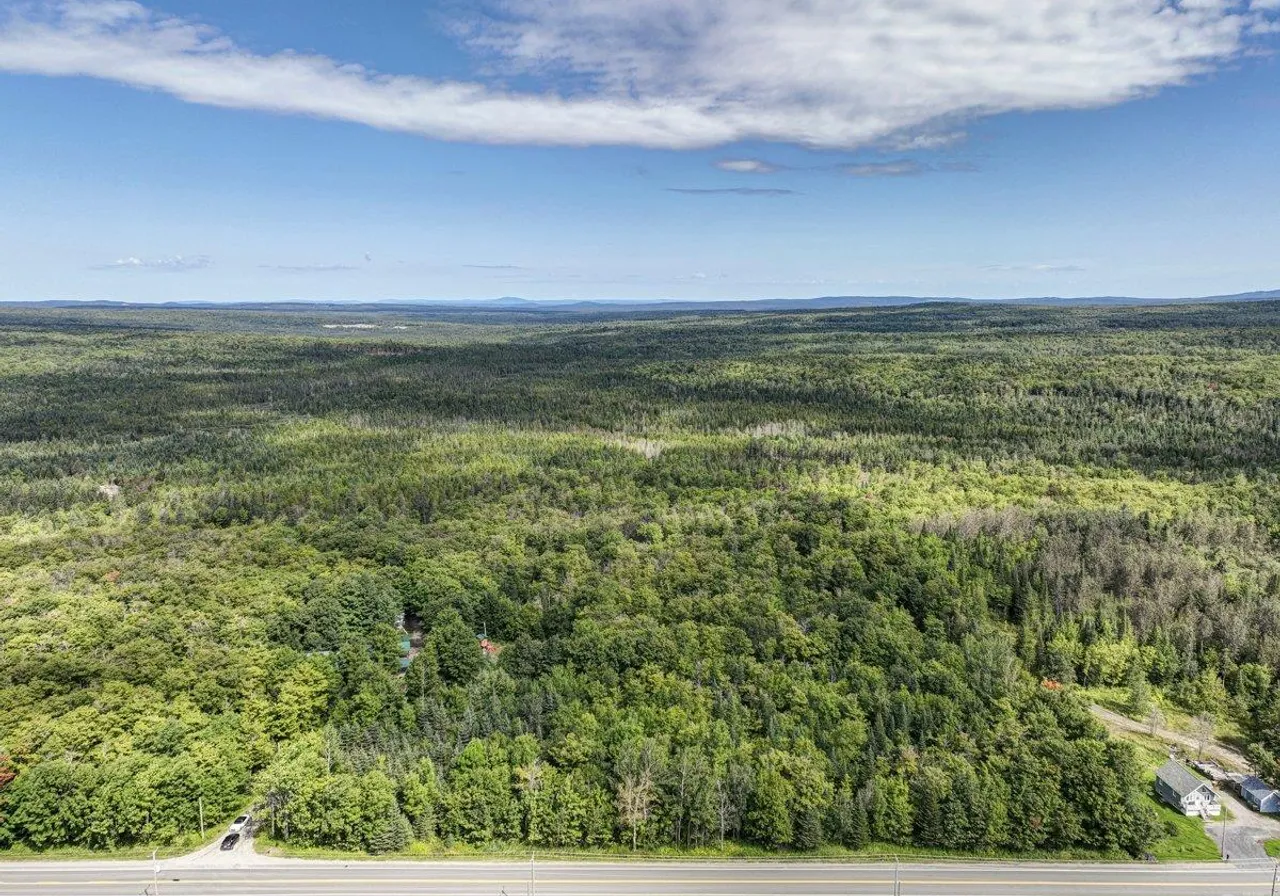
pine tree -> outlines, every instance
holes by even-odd
[[[851,849],[861,849],[869,843],[870,837],[869,827],[865,802],[860,795],[854,794],[845,832],[844,845]]]
[[[941,788],[939,779],[942,773],[937,770],[925,768],[912,781],[910,790],[914,824],[913,833],[915,843],[925,846],[946,846],[940,795]]]
[[[792,845],[797,849],[803,851],[814,851],[823,844],[823,824],[820,811],[814,807],[809,807],[800,812],[795,822],[795,833]]]
[[[1135,718],[1143,718],[1150,710],[1152,703],[1151,689],[1145,672],[1142,668],[1140,662],[1135,658],[1130,667],[1128,675],[1126,707],[1130,715]]]
[[[366,850],[373,854],[385,854],[399,852],[405,849],[413,838],[413,831],[408,819],[399,810],[389,810],[382,817],[375,819],[366,841]]]

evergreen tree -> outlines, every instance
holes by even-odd
[[[791,806],[794,799],[794,789],[783,774],[778,754],[770,752],[761,757],[758,764],[751,798],[745,818],[745,833],[750,839],[763,845],[775,848],[790,844],[795,834]]]
[[[1145,672],[1139,663],[1135,661],[1131,665],[1128,673],[1126,707],[1129,714],[1134,718],[1143,719],[1150,711],[1152,704],[1152,698],[1150,686]]]

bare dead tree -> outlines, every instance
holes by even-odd
[[[719,830],[719,842],[722,851],[725,843],[727,829],[731,818],[736,810],[729,785],[724,776],[717,776],[715,781],[716,795],[716,807]]]
[[[633,851],[638,848],[638,835],[640,828],[650,819],[656,800],[660,762],[655,743],[650,739],[628,744],[620,760],[617,787],[617,804],[621,820],[631,831]]]
[[[1159,706],[1152,704],[1146,716],[1146,720],[1149,734],[1153,738],[1157,736],[1159,731],[1164,725],[1166,720],[1164,715]]]
[[[1200,713],[1193,721],[1193,730],[1198,750],[1198,758],[1203,758],[1205,748],[1213,741],[1216,728],[1216,719],[1211,713]]]

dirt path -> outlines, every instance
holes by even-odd
[[[1205,748],[1204,753],[1205,757],[1213,760],[1227,770],[1247,773],[1251,771],[1250,764],[1244,756],[1217,740],[1213,740]],[[1095,704],[1090,707],[1092,713],[1111,729],[1118,729],[1150,736],[1150,729],[1146,724],[1139,722]],[[1188,756],[1198,755],[1199,745],[1195,739],[1188,735],[1166,728],[1156,728],[1155,737],[1168,743],[1177,745],[1188,751]]]

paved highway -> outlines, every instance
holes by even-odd
[[[241,867],[192,867],[179,861],[161,863],[157,875],[150,863],[0,863],[0,896],[156,896],[155,882],[161,896],[468,896],[529,896],[530,863],[343,863],[270,860]],[[536,863],[532,885],[536,896],[865,896],[891,896],[894,892],[895,866],[794,863]],[[1178,894],[1216,896],[1271,896],[1274,866],[1239,867],[955,864],[904,865],[897,871],[901,896],[1136,896],[1140,894]]]

